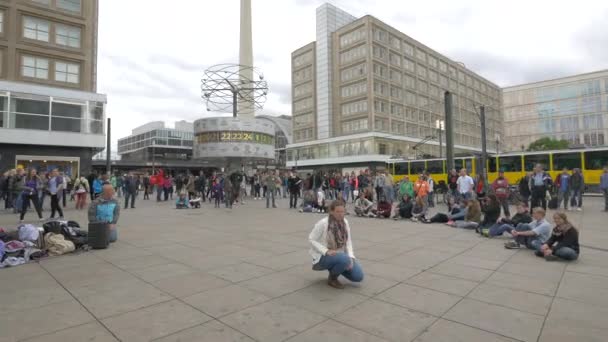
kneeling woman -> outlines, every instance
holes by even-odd
[[[350,229],[348,222],[344,218],[346,212],[345,207],[345,203],[341,200],[336,200],[331,203],[329,207],[329,216],[317,222],[309,236],[309,240],[312,246],[310,252],[313,259],[313,270],[329,270],[328,285],[342,290],[344,286],[337,278],[341,275],[353,282],[361,282],[363,279],[363,273],[360,265],[356,262],[353,250]]]

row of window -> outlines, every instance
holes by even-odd
[[[367,113],[368,107],[368,103],[367,99],[362,100],[353,102],[345,103],[341,105],[341,113],[343,117],[360,114]]]
[[[532,171],[536,164],[544,165],[549,170],[550,158],[549,154],[541,154],[539,155],[527,155],[523,156],[523,162],[524,166],[522,171],[522,156],[509,156],[493,158],[488,158],[488,172],[496,172],[500,169],[506,172],[511,172]],[[575,168],[582,168],[581,152],[572,152],[570,153],[554,153],[552,156],[553,162],[553,166],[552,170],[556,171],[560,171],[564,168],[571,170]],[[604,166],[608,164],[608,154],[604,151],[584,151],[585,168],[588,170],[601,170]]]
[[[140,142],[148,139],[157,137],[162,138],[179,139],[188,140],[192,141],[194,136],[193,132],[187,132],[168,129],[158,129],[135,135],[130,136],[118,140],[118,146],[127,145]]]
[[[294,141],[299,142],[313,139],[314,135],[313,134],[313,130],[314,129],[310,128],[309,129],[297,130],[294,131]]]
[[[52,22],[48,20],[29,16],[23,16],[23,37],[29,39],[40,41],[73,48],[81,48],[81,28],[69,25]],[[54,37],[52,41],[50,37]]]
[[[344,98],[361,95],[362,94],[366,94],[367,92],[367,80],[362,81],[364,82],[360,82],[345,86],[344,85],[341,89],[341,97]]]
[[[312,94],[313,90],[313,83],[311,82],[307,82],[309,83],[302,84],[294,87],[294,96],[295,98],[303,96]]]
[[[312,66],[310,66],[294,72],[293,75],[293,82],[296,83],[302,82],[304,81],[311,80],[313,75],[313,70]]]
[[[9,101],[8,97],[0,96],[0,127],[8,128],[44,130],[88,133],[97,134],[103,134],[103,129],[104,111],[102,103],[91,102],[88,107],[89,112],[87,121],[86,119],[87,104],[68,103],[57,101],[51,101],[47,98],[43,99],[39,99],[23,98],[12,96]]]
[[[530,104],[507,107],[504,111],[506,120],[516,120],[531,117],[554,117],[565,116],[588,113],[595,113],[603,111],[608,111],[608,95],[604,96],[592,96],[581,98],[577,98],[558,101],[545,102],[536,104]]]
[[[367,51],[367,47],[366,45],[362,45],[357,47],[344,51],[340,53],[340,61],[341,65],[347,64],[355,60],[366,57]]]
[[[367,63],[363,63],[343,69],[340,73],[340,78],[342,82],[346,82],[357,78],[365,77],[367,72]]]
[[[294,112],[299,112],[309,110],[313,107],[313,97],[309,97],[304,99],[300,100],[294,102]]]
[[[51,6],[58,9],[67,11],[75,13],[81,13],[82,7],[82,0],[30,0],[36,3],[47,6]]]
[[[293,64],[294,68],[297,68],[304,65],[311,64],[313,60],[313,51],[311,50],[297,56],[293,58]]]
[[[604,114],[594,114],[590,115],[580,116],[556,119],[549,119],[533,120],[510,122],[505,127],[506,134],[510,136],[531,135],[542,133],[564,133],[582,130],[589,130],[602,129],[605,127],[604,120]]]
[[[365,27],[361,27],[350,32],[342,35],[340,37],[340,41],[339,43],[341,48],[347,46],[351,44],[365,39],[367,34],[367,31]]]
[[[608,78],[598,78],[598,79],[582,81],[575,83],[529,89],[517,91],[508,91],[504,93],[504,100],[505,106],[515,106],[540,102],[565,100],[578,97],[598,95],[608,92]]]
[[[342,133],[346,133],[345,134],[357,132],[364,131],[368,130],[368,120],[366,117],[365,119],[361,119],[343,122],[342,125]]]
[[[34,56],[23,55],[22,58],[21,69],[21,73],[23,77],[33,78],[47,80],[49,79],[50,66],[53,65],[54,76],[53,79],[58,82],[77,84],[80,83],[80,66],[79,64],[62,61],[52,61],[52,63],[46,58]]]
[[[297,115],[293,117],[295,127],[309,126],[309,125],[313,124],[314,117],[312,113],[307,113],[305,114]]]

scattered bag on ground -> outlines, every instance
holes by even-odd
[[[49,221],[51,222],[46,222],[43,226],[45,234],[45,235],[48,233],[61,234],[61,223],[58,221]]]
[[[65,237],[61,234],[47,233],[44,238],[45,242],[49,255],[54,256],[69,253],[75,250],[75,246],[73,242],[65,239]]]
[[[437,214],[433,216],[430,220],[430,222],[435,223],[447,223],[449,220],[448,216],[446,214],[442,213],[437,213]]]
[[[18,232],[19,240],[24,241],[37,241],[39,237],[39,232],[38,228],[30,224],[26,224],[18,227]]]

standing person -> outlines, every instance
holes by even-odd
[[[287,198],[287,193],[289,190],[289,177],[285,174],[283,174],[282,178],[281,176],[282,184],[283,198]]]
[[[342,179],[342,198],[345,203],[348,201],[350,193],[351,193],[351,184],[350,175],[347,173],[345,173],[343,178]]]
[[[189,174],[188,178],[187,178],[185,186],[186,190],[188,193],[188,200],[192,200],[192,199],[196,198],[196,179],[194,175],[193,174]],[[178,193],[180,193],[179,190]]]
[[[225,203],[225,207],[230,209],[232,208],[234,191],[232,183],[230,177],[225,177],[223,181],[223,188]]]
[[[541,164],[537,164],[534,169],[532,176],[530,178],[531,200],[531,215],[533,212],[534,208],[541,207],[546,211],[547,205],[546,197],[547,187],[552,178],[544,171]]]
[[[128,209],[129,199],[131,203],[130,206],[133,210],[135,208],[134,204],[138,186],[139,186],[139,180],[130,172],[125,179],[124,184],[124,194],[125,200],[124,209]]]
[[[170,196],[172,200],[173,185],[173,181],[170,175],[166,175],[164,181],[163,185],[164,193],[164,201],[168,201]]]
[[[314,227],[309,236],[309,240],[311,244],[310,254],[313,262],[313,270],[320,271],[325,270],[329,271],[328,281],[328,285],[337,289],[343,289],[344,285],[337,279],[341,275],[352,282],[361,282],[364,277],[362,269],[356,260],[354,254],[350,227],[348,221],[344,218],[346,211],[344,202],[338,200],[331,203],[329,210],[329,216],[320,220]]]
[[[557,210],[561,205],[563,200],[565,210],[568,210],[568,203],[570,192],[571,181],[571,177],[566,167],[564,167],[562,172],[556,177],[555,181],[555,185],[558,189],[558,199]]]
[[[399,189],[399,197],[403,198],[403,196],[407,195],[411,198],[415,197],[414,187],[412,182],[410,181],[409,176],[405,176],[401,182]]]
[[[126,176],[119,176],[117,177],[116,178],[116,185],[115,189],[117,189],[116,192],[118,198],[122,197],[123,193],[124,184]]]
[[[247,180],[248,178],[246,174],[243,174],[243,176],[241,178],[239,186],[240,188],[239,196],[240,203],[241,205],[245,204],[245,199],[248,195],[247,194]]]
[[[350,177],[351,187],[350,185],[351,191],[351,195],[350,193],[352,203],[354,203],[355,199],[355,197],[358,197],[359,188],[359,184],[358,177],[356,176],[354,171],[352,171]],[[355,191],[357,192],[357,196],[355,195]]]
[[[96,177],[93,181],[91,188],[92,188],[93,194],[93,198],[96,199],[102,192],[102,181],[100,177]]]
[[[121,196],[121,192],[123,190],[118,187],[118,185],[117,178],[121,178],[122,176],[117,177],[115,174],[111,174],[113,175],[110,178],[110,183],[112,186],[114,190],[114,193],[119,197]]]
[[[467,173],[467,172],[466,168],[462,168],[460,171],[460,175],[457,180],[457,190],[459,195],[465,198],[470,198],[470,193],[473,189],[474,185],[474,181],[473,180]]]
[[[296,173],[291,173],[288,182],[290,197],[290,208],[292,208],[296,209],[297,207],[298,198],[300,193],[300,188],[302,181]]]
[[[580,251],[579,249],[578,232],[568,221],[566,214],[562,213],[555,213],[553,217],[556,225],[552,231],[550,238],[545,242],[535,254],[540,257],[544,257],[546,261],[553,261],[561,259],[563,260],[570,261],[578,259]]]
[[[74,191],[76,195],[76,209],[79,210],[84,209],[86,205],[86,199],[89,192],[90,186],[87,179],[83,175],[82,177],[76,179],[74,186]]]
[[[99,178],[98,177],[94,172],[92,172],[88,175],[87,180],[90,186],[90,199],[92,202],[95,198],[95,194],[93,184],[95,179]],[[101,192],[101,189],[100,190]]]
[[[200,192],[200,196],[203,202],[207,201],[205,197],[207,180],[203,171],[201,169],[199,177],[199,186],[198,191]]]
[[[67,175],[62,172],[61,171],[60,175],[63,179],[63,182],[64,186],[61,191],[61,197],[63,208],[66,208],[66,200],[67,196],[68,188],[70,188],[71,178]],[[42,206],[41,209],[42,211]]]
[[[7,171],[0,175],[0,200],[1,200],[5,201],[5,209],[8,209],[7,203],[8,190],[9,172]]]
[[[39,204],[42,212],[43,210],[44,212],[44,201],[48,192],[48,182],[50,177],[48,172],[43,173],[45,174],[40,175],[41,183],[41,185],[38,191],[39,200]]]
[[[109,224],[110,232],[109,242],[113,242],[117,241],[117,223],[120,213],[120,205],[114,197],[114,190],[112,186],[108,181],[102,186],[102,192],[98,198],[90,204],[88,211],[88,218],[89,222],[103,222]]]
[[[48,191],[51,197],[51,214],[50,219],[54,219],[56,211],[59,215],[59,219],[63,219],[64,215],[61,207],[59,203],[60,198],[64,196],[63,194],[63,190],[65,186],[64,179],[59,174],[58,169],[53,169],[47,184],[48,184]]]
[[[272,198],[272,206],[273,208],[277,208],[275,202],[275,193],[277,181],[277,178],[275,174],[274,170],[269,173],[265,180],[266,189],[267,187],[266,194],[266,207],[269,208],[270,204],[270,198]]]
[[[23,222],[24,217],[27,211],[28,205],[30,201],[32,202],[40,220],[40,221],[44,221],[39,204],[37,190],[41,183],[36,170],[31,168],[27,176],[22,178],[21,183],[19,186],[22,192],[22,198],[20,218],[20,222]]]
[[[458,183],[459,176],[456,170],[457,169],[452,169],[449,174],[447,180],[448,188],[453,197],[456,197],[458,194]]]
[[[608,213],[608,166],[603,167],[603,173],[600,177],[600,188],[603,193],[604,197],[604,211]]]
[[[434,197],[435,182],[434,181],[430,173],[428,171],[426,172],[425,173],[425,177],[426,176],[429,187],[428,198],[428,203],[431,208],[435,206]]]
[[[492,183],[491,187],[503,210],[506,219],[510,219],[509,200],[508,202],[510,192],[508,180],[504,176],[504,171],[500,169],[497,179]]]
[[[378,200],[383,193],[383,191],[386,181],[386,179],[383,174],[379,171],[376,176],[375,180],[374,181],[374,188],[376,192],[376,197]]]
[[[525,205],[527,207],[528,207],[531,194],[530,185],[531,173],[526,173],[524,177],[523,176],[520,180],[518,186],[520,196],[521,194],[521,199]]]
[[[571,191],[572,189],[571,205],[573,209],[576,205],[578,211],[582,211],[582,196],[584,192],[585,185],[584,178],[579,168],[574,168],[573,173],[571,177]]]
[[[221,186],[219,178],[215,178],[213,181],[213,185],[210,188],[211,194],[211,198],[214,198],[215,204],[215,208],[220,208],[220,203],[222,202],[223,198],[223,190]]]
[[[150,187],[150,178],[148,174],[146,173],[143,178],[143,185],[144,193],[143,200],[149,200],[149,194],[151,190]]]
[[[262,177],[259,172],[256,172],[254,179],[255,200],[257,200],[261,198],[261,189]]]

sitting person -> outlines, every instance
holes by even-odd
[[[327,209],[325,201],[325,194],[321,187],[320,189],[319,187],[316,198],[317,200],[315,208],[315,212],[326,213]]]
[[[353,282],[361,282],[364,276],[360,265],[355,259],[350,228],[348,221],[344,218],[345,214],[345,203],[340,199],[332,202],[329,208],[329,216],[322,219],[316,224],[309,236],[309,240],[312,246],[309,252],[312,257],[313,266],[313,270],[329,270],[328,283],[329,286],[339,289],[343,289],[344,285],[337,279],[341,275]]]
[[[536,253],[537,256],[543,257],[548,261],[552,261],[561,259],[569,261],[576,260],[579,255],[578,231],[568,221],[566,214],[562,213],[555,213],[553,217],[556,225],[553,230],[551,236],[540,248]]]
[[[387,200],[385,196],[381,195],[378,202],[377,206],[376,217],[381,218],[388,218],[391,216],[392,210],[392,204]]]
[[[481,210],[479,202],[475,199],[465,199],[464,202],[466,206],[466,214],[463,221],[454,221],[448,224],[452,226],[457,228],[470,229],[476,229],[479,225],[481,221]]]
[[[518,224],[514,229],[510,231],[511,235],[514,237],[514,241],[505,243],[505,248],[510,249],[519,249],[523,243],[528,249],[539,250],[542,244],[549,239],[551,232],[551,225],[545,218],[546,213],[543,208],[538,207],[533,209],[533,221],[527,224],[523,223]]]
[[[428,208],[428,204],[424,202],[425,198],[426,197],[418,196],[415,201],[415,205],[413,207],[411,220],[415,222],[417,222],[420,220],[426,220],[426,216]]]
[[[448,224],[453,226],[454,221],[463,220],[465,219],[467,212],[467,204],[466,200],[462,197],[452,197],[453,203],[450,207],[450,212],[448,215]]]
[[[190,200],[189,201],[190,207],[195,208],[201,208],[201,204],[202,198],[200,197],[196,198],[194,198]]]
[[[516,206],[517,213],[510,218],[511,219],[503,218],[501,219],[488,230],[488,237],[502,236],[504,232],[509,232],[514,229],[518,224],[523,223],[528,223],[532,222],[532,216],[528,213],[528,209],[524,203],[518,203]]]
[[[489,228],[497,222],[500,217],[501,211],[501,205],[497,198],[495,194],[490,194],[483,199],[481,208],[484,215],[483,219],[479,226],[476,228],[476,232],[486,236],[488,235]]]
[[[117,241],[117,229],[116,225],[120,214],[120,206],[114,197],[114,189],[111,183],[105,182],[102,187],[101,193],[90,205],[88,211],[88,218],[89,222],[102,222],[110,224],[110,228],[109,242],[113,242]]]
[[[302,206],[300,210],[298,211],[303,212],[313,212],[316,206],[317,201],[316,200],[316,196],[314,191],[312,190],[307,190],[303,192],[302,201]]]
[[[181,191],[176,201],[176,209],[187,209],[189,208],[188,199],[187,201],[186,193],[182,192]]]
[[[412,213],[413,205],[411,198],[408,194],[404,194],[402,198],[396,209],[395,214],[393,218],[394,220],[398,220],[400,218],[409,219],[412,217]]]
[[[358,197],[355,202],[355,214],[360,217],[376,217],[375,212],[373,208],[373,202],[372,202],[366,198],[364,193],[360,192]]]

